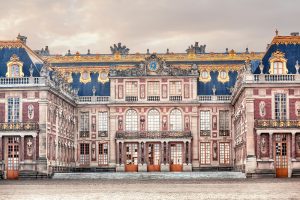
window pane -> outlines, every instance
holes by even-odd
[[[170,84],[170,96],[181,96],[182,87],[180,86],[182,86],[180,81],[171,81]]]
[[[160,113],[155,109],[153,109],[148,112],[148,131],[159,131],[160,129]]]
[[[99,112],[99,131],[108,131],[108,112]]]
[[[126,112],[125,126],[125,130],[128,131],[137,131],[138,129],[138,115],[136,111],[132,109],[131,109]]]
[[[170,114],[170,130],[173,131],[182,131],[182,114],[180,110],[178,109],[173,109]]]

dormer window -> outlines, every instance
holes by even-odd
[[[277,51],[273,53],[270,59],[269,58],[270,66],[269,73],[275,75],[280,75],[287,74],[288,72],[288,70],[286,66],[287,59],[285,59],[285,54],[277,50]]]
[[[14,54],[10,59],[11,60],[7,62],[7,70],[6,77],[14,78],[19,77],[23,77],[24,75],[23,70],[22,66],[23,68],[23,62],[20,61],[18,56]]]

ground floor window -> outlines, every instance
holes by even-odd
[[[134,143],[127,143],[126,146],[126,164],[129,165],[137,165],[138,163],[138,144]]]
[[[170,148],[171,152],[171,164],[182,164],[182,144],[178,144],[179,143],[175,144],[171,144]]]
[[[81,143],[80,146],[80,164],[83,165],[88,165],[90,161],[89,148],[89,144]]]
[[[200,146],[200,163],[204,165],[210,164],[211,162],[210,163],[211,159],[211,146],[209,142],[204,142],[202,143],[201,141]]]
[[[98,159],[99,165],[107,165],[108,163],[108,143],[100,143],[99,146],[99,157]]]
[[[230,164],[230,143],[220,143],[219,145],[220,149],[219,147],[220,164]]]

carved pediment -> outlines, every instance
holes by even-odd
[[[155,54],[152,54],[143,61],[140,63],[134,66],[134,68],[126,69],[116,69],[116,67],[111,67],[110,71],[110,75],[111,77],[118,76],[126,77],[127,76],[189,76],[193,75],[198,76],[198,65],[194,64],[189,68],[182,68],[173,66]]]

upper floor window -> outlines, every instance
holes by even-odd
[[[160,129],[160,115],[159,111],[158,111],[155,109],[151,109],[148,113],[148,131],[159,131]]]
[[[125,88],[125,92],[126,96],[136,96],[137,98],[138,94],[138,82],[136,81],[128,81],[127,83],[126,81]]]
[[[150,96],[159,96],[160,94],[160,90],[159,81],[151,81],[147,83],[147,95]]]
[[[20,98],[16,97],[11,97],[13,98],[8,98],[8,122],[19,122],[20,120]]]
[[[274,62],[273,65],[274,68],[272,69],[274,69],[273,74],[279,74],[277,75],[283,74],[283,63],[281,62]]]
[[[80,131],[89,131],[89,113],[87,112],[82,112],[80,115]]]
[[[270,64],[269,74],[279,75],[286,74],[288,73],[288,70],[286,66],[287,60],[286,58],[285,60],[285,55],[284,53],[277,50],[278,51],[273,52],[269,60]]]
[[[99,119],[99,131],[108,131],[108,112],[100,112],[98,113]]]
[[[170,84],[170,96],[181,96],[182,94],[182,86],[181,81],[171,81]]]
[[[280,93],[276,94],[275,95],[275,119],[278,120],[286,120],[286,94]]]
[[[225,111],[219,111],[219,135],[222,136],[229,136],[229,111],[227,110],[223,110]]]
[[[178,109],[173,109],[170,114],[170,130],[173,131],[182,131],[182,114],[180,110]]]
[[[211,127],[210,124],[211,124],[210,121],[210,111],[200,111],[200,135],[205,136],[211,135],[210,134]]]
[[[7,70],[6,77],[22,77],[24,76],[23,69],[23,62],[20,61],[18,56],[14,54],[10,59],[11,60],[7,62]]]
[[[137,131],[138,129],[138,115],[136,111],[132,109],[131,109],[126,112],[125,121],[125,130],[128,131]]]

